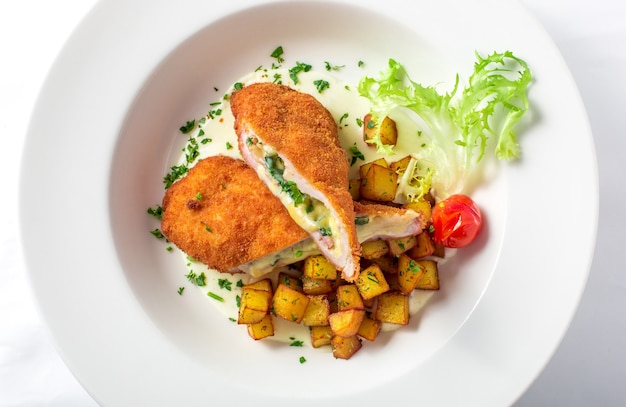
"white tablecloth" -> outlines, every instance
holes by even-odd
[[[623,238],[623,229],[626,225],[626,189],[624,185],[626,136],[626,2],[614,0],[522,0],[553,38],[569,66],[584,100],[594,134],[600,175],[600,213],[596,251],[587,287],[571,326],[559,348],[542,373],[518,402],[516,406],[625,406],[626,402],[626,252]],[[96,0],[21,0],[0,2],[0,176],[2,180],[0,196],[0,406],[91,406],[96,404],[68,370],[58,355],[36,310],[19,256],[16,194],[21,150],[30,114],[39,89],[55,56],[78,22],[93,5]],[[581,184],[580,199],[586,199],[585,187]],[[567,201],[549,204],[567,205]]]

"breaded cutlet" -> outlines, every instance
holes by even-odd
[[[237,272],[237,266],[282,249],[286,246],[308,239],[309,235],[293,221],[282,204],[266,187],[254,171],[244,161],[220,155],[202,159],[189,170],[188,174],[167,189],[162,204],[164,210],[161,227],[164,236],[189,256],[221,272]]]

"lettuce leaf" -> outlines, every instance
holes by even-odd
[[[397,108],[404,108],[418,115],[426,126],[425,135],[416,145],[417,157],[423,165],[413,167],[415,173],[402,177],[401,187],[412,192],[411,200],[424,195],[416,189],[418,179],[424,178],[418,172],[424,173],[424,165],[432,174],[432,187],[438,195],[443,197],[463,191],[467,179],[480,169],[479,162],[489,153],[488,146],[493,146],[493,154],[500,160],[512,160],[520,157],[520,149],[514,128],[528,109],[527,89],[532,79],[532,75],[525,61],[507,51],[503,53],[494,53],[484,58],[477,53],[477,60],[467,85],[463,90],[459,91],[459,75],[456,76],[454,87],[450,93],[440,93],[435,87],[422,85],[413,81],[401,64],[392,59],[388,60],[388,69],[377,78],[363,76],[358,87],[359,93],[370,101],[372,114],[377,117],[385,117]],[[372,141],[380,154],[393,154],[391,146],[383,145],[377,134]],[[423,190],[425,186],[420,184],[419,189]]]

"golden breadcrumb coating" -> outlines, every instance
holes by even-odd
[[[186,176],[176,182],[166,191],[162,205],[164,212],[161,225],[163,234],[174,244],[191,257],[219,271],[226,272],[233,271],[239,265],[280,250],[285,247],[308,238],[308,234],[293,221],[282,204],[267,188],[252,169],[243,161],[224,156],[213,156],[199,161]]]
[[[337,264],[338,259],[329,258],[339,269],[343,269],[345,265],[353,263],[353,270],[343,270],[345,279],[354,280],[358,276],[360,248],[354,223],[355,217],[352,199],[348,189],[348,179],[349,165],[346,153],[341,147],[338,137],[337,125],[329,111],[316,99],[311,95],[297,91],[286,86],[270,83],[253,83],[233,93],[230,100],[231,109],[235,118],[235,129],[239,138],[239,147],[247,162],[254,167],[245,153],[246,143],[250,143],[249,136],[254,135],[264,146],[269,146],[277,152],[291,172],[295,174],[304,182],[314,190],[319,191],[336,213],[336,220],[343,228],[341,239],[345,239],[345,245],[350,248],[350,253],[343,253],[345,264]],[[352,261],[346,260],[345,256],[351,257]]]

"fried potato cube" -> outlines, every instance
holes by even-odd
[[[257,290],[272,292],[272,284],[270,279],[269,278],[265,278],[265,279],[260,280],[253,283],[246,284],[246,287]]]
[[[414,247],[407,251],[407,253],[410,257],[415,259],[423,257],[432,255],[435,250],[435,245],[431,237],[428,233],[424,232],[416,236],[416,243]]]
[[[436,261],[428,260],[420,260],[419,263],[425,270],[424,275],[420,280],[416,286],[416,289],[429,290],[439,290],[438,266]]]
[[[373,319],[367,316],[365,316],[358,330],[357,335],[369,341],[374,341],[378,335],[380,331],[382,326],[381,322]]]
[[[402,325],[407,325],[409,322],[409,298],[408,296],[396,291],[390,291],[380,295],[377,300],[377,304],[374,317],[377,320],[381,322]]]
[[[291,288],[301,292],[303,291],[303,284],[301,279],[299,276],[297,277],[284,272],[280,272],[278,277],[277,284],[283,284]]]
[[[360,200],[360,195],[359,191],[360,189],[361,181],[358,177],[354,179],[350,179],[349,182],[349,191],[351,195],[353,200],[356,201]]]
[[[393,171],[393,170],[374,164],[369,169],[361,181],[360,194],[361,198],[381,202],[390,202],[394,200],[396,194],[398,174]]]
[[[340,311],[330,314],[328,319],[331,330],[335,336],[348,337],[356,335],[365,315],[365,310],[361,309],[347,309],[349,310]]]
[[[396,145],[398,136],[396,122],[387,116],[379,124],[370,112],[364,116],[363,123],[363,140],[369,143],[372,139],[373,140],[379,128],[380,128],[380,139],[383,144],[388,145]]]
[[[260,322],[268,312],[270,307],[272,296],[271,291],[261,290],[255,289],[248,286],[242,287],[242,292],[238,314],[238,324],[252,324]]]
[[[267,313],[262,320],[256,323],[247,325],[247,329],[249,336],[256,340],[259,340],[274,335],[274,329],[271,314]]]
[[[338,309],[340,311],[351,309],[364,309],[364,305],[363,300],[360,294],[356,285],[352,284],[345,284],[339,286],[336,291],[336,297]]]
[[[430,203],[426,199],[421,201],[417,201],[408,203],[402,206],[406,209],[410,209],[420,214],[420,217],[425,224],[430,223],[432,218],[432,208]]]
[[[382,167],[388,168],[390,166],[389,165],[385,159],[381,157],[373,161],[363,164],[359,167],[359,175],[361,179],[364,178],[367,173],[372,165],[378,165]]]
[[[381,269],[377,264],[373,264],[361,271],[355,283],[358,288],[362,298],[366,300],[373,298],[389,290],[389,286]]]
[[[332,340],[333,336],[330,326],[310,326],[310,333],[311,343],[314,348],[317,348],[330,345]]]
[[[421,263],[411,258],[405,254],[401,254],[398,260],[398,275],[397,275],[400,291],[404,294],[408,295],[413,291],[425,273],[425,267],[420,264]]]
[[[384,256],[389,253],[389,246],[386,240],[379,239],[377,240],[372,240],[362,243],[361,246],[362,251],[361,256],[366,259],[370,260],[379,258]]]
[[[318,295],[331,293],[335,288],[335,281],[326,279],[316,279],[303,275],[301,279],[303,286],[303,293],[310,295]]]
[[[330,304],[327,295],[314,295],[309,297],[310,301],[305,311],[302,321],[303,324],[307,326],[328,326],[329,324],[328,318],[330,314]]]
[[[300,323],[302,320],[307,307],[310,301],[309,297],[305,294],[283,284],[279,284],[272,299],[272,310],[275,315],[289,321]]]
[[[437,257],[444,258],[445,256],[445,248],[442,243],[435,243],[434,245],[435,247],[433,252],[432,255]]]
[[[416,236],[409,236],[404,238],[394,239],[388,240],[389,249],[392,256],[398,256],[403,253],[413,248],[417,243]]]
[[[348,359],[352,357],[362,346],[361,340],[357,335],[350,337],[346,338],[339,336],[334,336],[331,341],[331,345],[334,357],[340,359]]]
[[[398,270],[397,258],[390,256],[384,256],[372,260],[372,262],[378,265],[385,274],[397,274]]]
[[[303,275],[307,276],[313,279],[320,279],[335,280],[337,277],[337,270],[335,266],[326,259],[326,257],[320,254],[307,257],[304,261],[303,270]]]
[[[393,162],[389,164],[389,168],[399,174],[401,174],[405,172],[411,159],[410,155],[407,156],[397,161]]]

